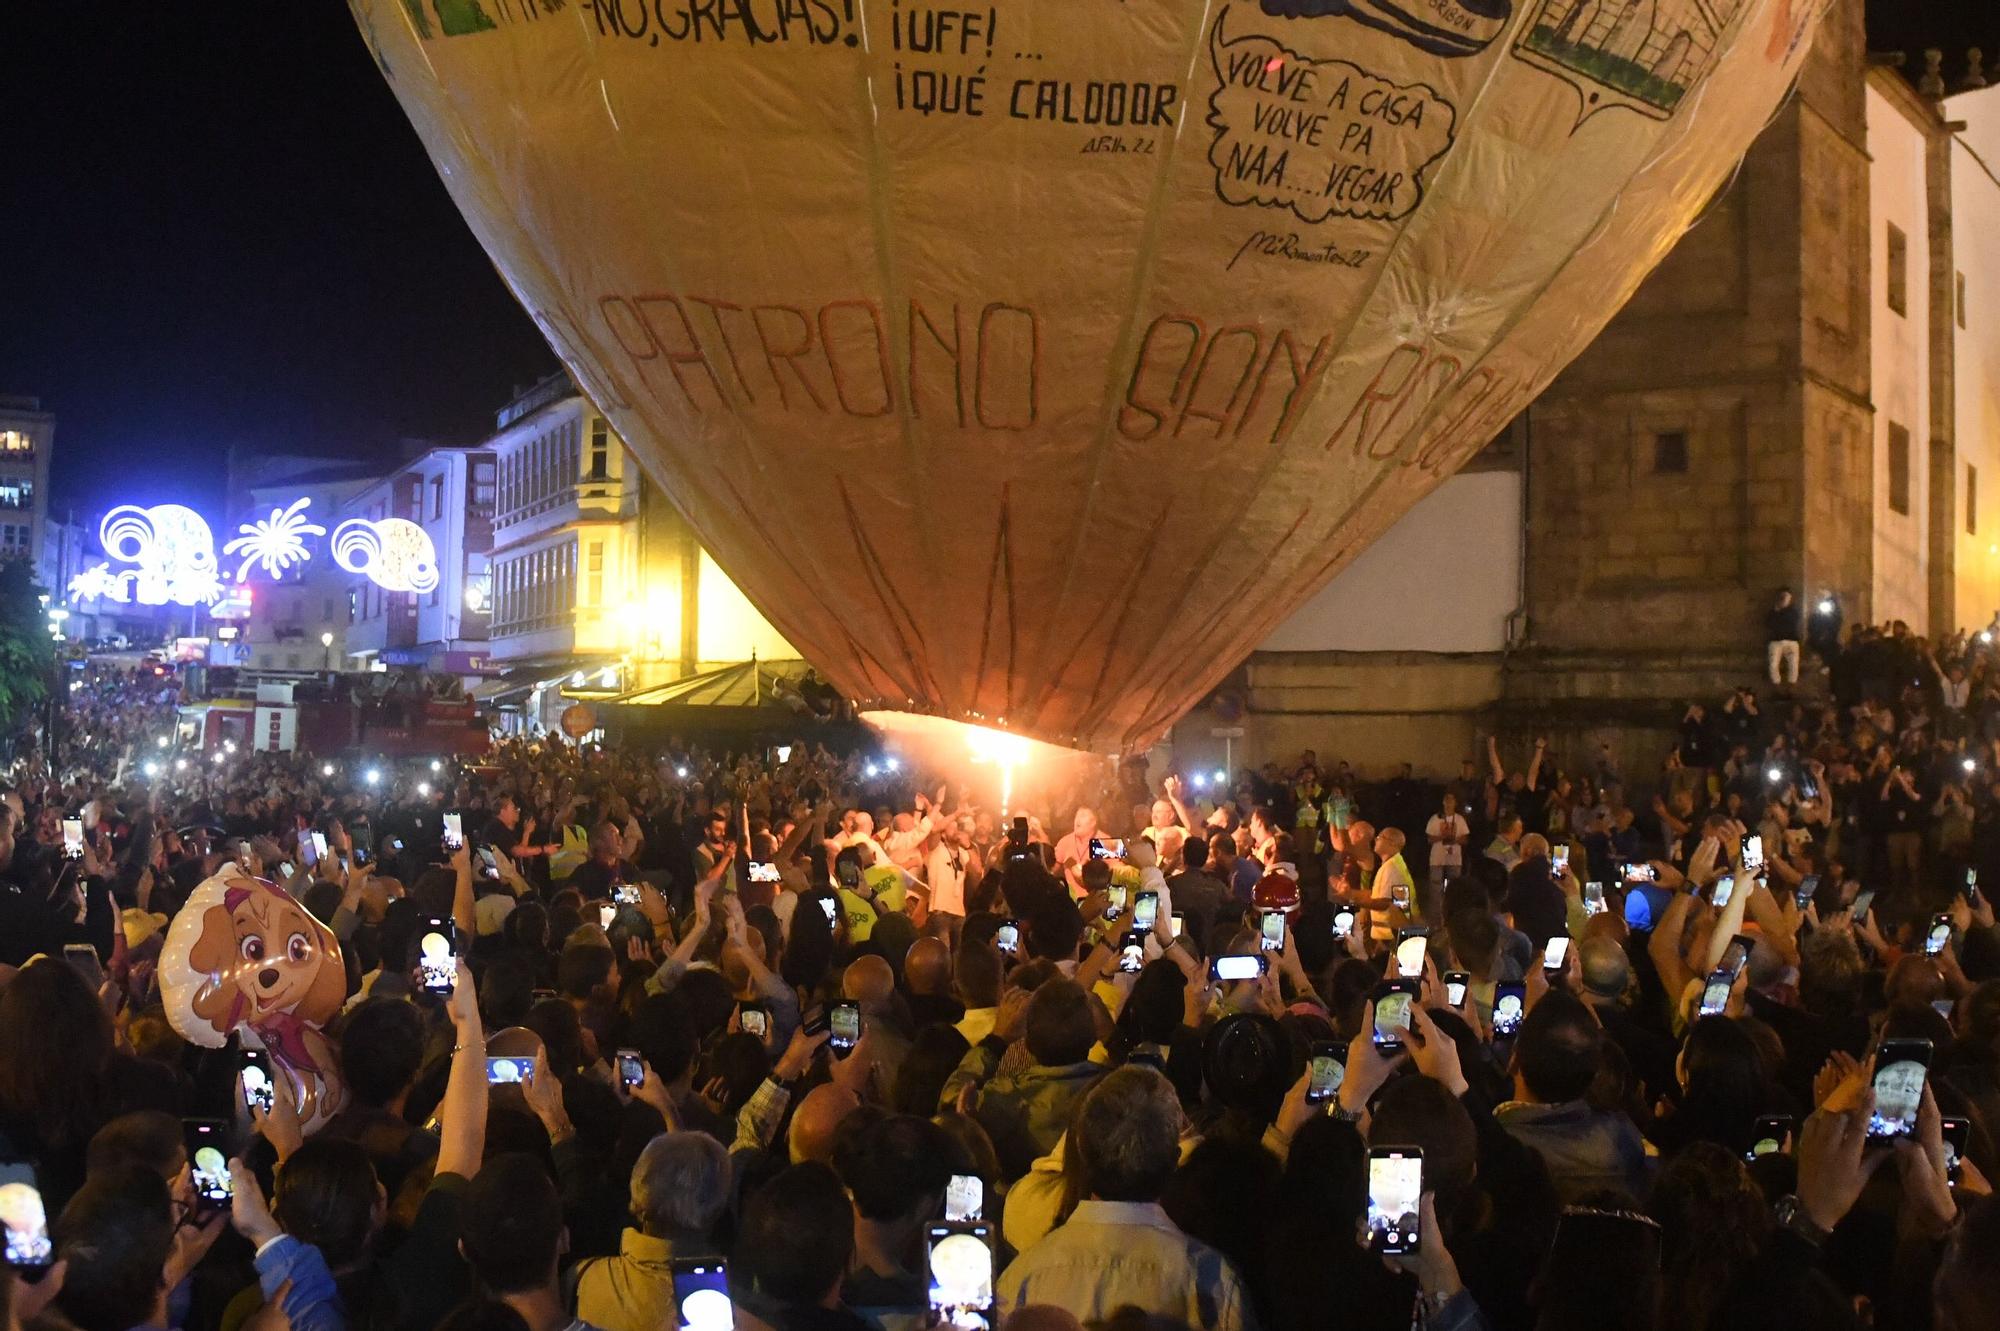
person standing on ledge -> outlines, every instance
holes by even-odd
[[[1801,609],[1789,587],[1778,589],[1773,606],[1766,616],[1768,681],[1775,686],[1796,686],[1799,677],[1800,645],[1803,634]]]

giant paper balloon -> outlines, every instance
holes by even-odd
[[[266,1049],[275,1068],[287,1074],[301,1121],[310,1132],[338,1111],[346,1099],[336,1049],[320,1028],[339,1014],[347,993],[341,946],[333,933],[279,885],[248,875],[232,862],[197,887],[172,920],[158,963],[159,984],[170,1024],[186,1040],[205,1047],[222,1048],[233,1030],[240,1032],[246,1045]]]
[[[476,234],[562,358],[761,612],[840,686],[867,704],[966,719],[1101,750],[1155,738],[1351,558],[1491,438],[1589,341],[1711,198],[1786,92],[1821,0],[1007,0],[351,0],[380,65]]]

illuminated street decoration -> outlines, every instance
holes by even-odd
[[[217,599],[222,590],[213,536],[203,517],[181,504],[165,504],[144,508],[125,504],[106,513],[98,532],[104,549],[113,559],[137,566],[116,571],[120,587],[113,599],[154,606],[171,603],[184,606],[205,605]]]
[[[99,562],[70,578],[67,590],[68,599],[73,602],[91,599],[129,600],[125,582],[111,571],[107,563]]]
[[[436,553],[430,535],[417,524],[396,517],[377,520],[351,519],[338,525],[331,538],[332,555],[342,569],[365,576],[387,591],[426,592],[438,586],[439,576]]]
[[[280,578],[292,565],[304,564],[310,557],[304,538],[309,535],[326,535],[326,528],[308,520],[303,510],[311,504],[310,497],[302,497],[283,510],[273,508],[268,519],[239,525],[240,534],[223,546],[224,554],[244,556],[237,575],[239,581],[245,578],[253,565],[260,564],[272,579]]]

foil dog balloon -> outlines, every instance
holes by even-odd
[[[346,993],[346,976],[340,945],[333,933],[281,887],[229,865],[197,887],[171,923],[159,964],[161,990],[172,1027],[189,1041],[209,1048],[223,1047],[232,1031],[241,1030],[246,1044],[267,1049],[274,1067],[286,1074],[302,1126],[310,1133],[340,1110],[346,1098],[336,1047],[320,1028],[340,1012]]]

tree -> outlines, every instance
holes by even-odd
[[[33,569],[26,559],[12,559],[0,565],[0,732],[12,737],[30,718],[33,709],[47,697],[49,676],[53,667],[54,651],[40,589],[33,580]]]

